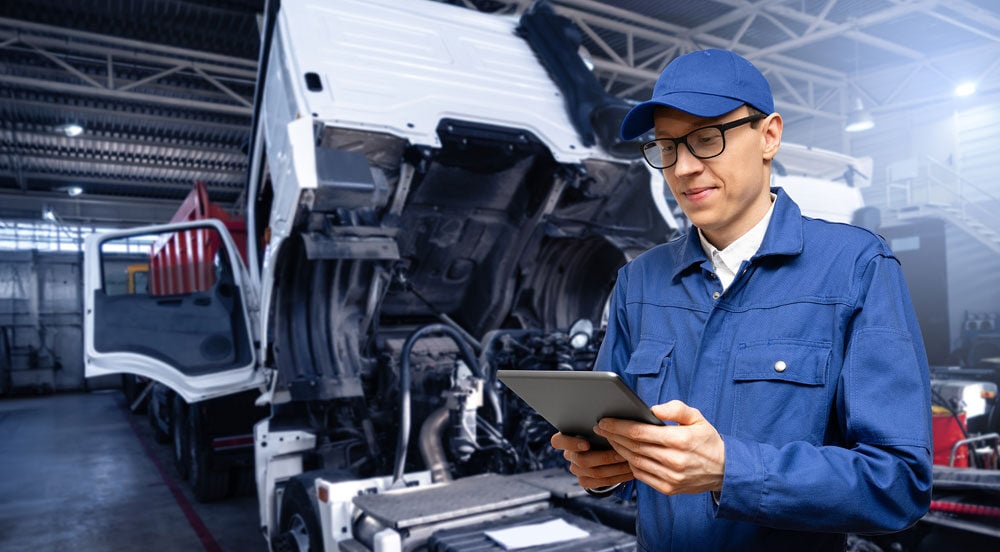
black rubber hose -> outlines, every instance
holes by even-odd
[[[430,334],[440,333],[450,337],[456,344],[464,361],[478,378],[483,378],[479,365],[471,349],[465,341],[462,335],[453,328],[444,324],[435,323],[423,326],[412,332],[405,342],[401,351],[400,372],[400,424],[393,475],[393,482],[401,481],[404,472],[410,433],[411,418],[410,399],[411,376],[410,371],[410,355],[414,344],[420,339]],[[495,405],[499,404],[492,390],[488,390]]]

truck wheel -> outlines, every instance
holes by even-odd
[[[189,463],[189,481],[196,499],[200,502],[208,502],[218,500],[226,497],[229,489],[229,474],[227,469],[212,468],[211,455],[211,447],[202,429],[203,424],[200,410],[197,405],[192,405],[188,410]]]
[[[186,404],[179,395],[173,395],[171,401],[171,410],[170,414],[173,445],[173,454],[174,464],[179,474],[182,479],[187,479],[189,474],[189,446],[188,431],[186,411]]]
[[[280,525],[280,534],[273,540],[273,546],[278,545],[286,546],[285,550],[303,552],[317,552],[323,550],[323,543],[320,526],[313,504],[305,487],[300,480],[293,479],[286,486],[283,493]]]
[[[156,402],[156,399],[151,392],[146,408],[147,416],[151,427],[154,440],[160,444],[167,444],[170,440],[170,435],[162,429],[160,422],[162,406]]]
[[[272,539],[271,546],[271,552],[299,552],[299,547],[294,537],[289,533],[284,533]]]

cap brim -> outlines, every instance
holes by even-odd
[[[684,92],[673,92],[636,105],[627,113],[623,120],[620,133],[623,140],[633,140],[653,128],[654,124],[653,116],[656,107],[670,107],[698,117],[713,118],[726,114],[744,105],[744,101],[731,98],[700,93]]]

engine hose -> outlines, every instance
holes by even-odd
[[[411,378],[410,369],[410,355],[414,344],[420,339],[429,334],[438,333],[445,334],[458,346],[462,358],[476,376],[482,379],[482,373],[474,355],[460,333],[448,325],[437,323],[433,323],[418,328],[409,335],[401,350],[400,373],[400,423],[395,461],[393,473],[393,483],[402,480],[409,443],[411,422],[410,395]],[[499,400],[494,389],[488,387],[487,392],[498,416],[500,411]]]
[[[433,483],[452,480],[448,467],[448,463],[442,444],[441,433],[449,422],[450,414],[448,407],[441,407],[433,412],[422,425],[419,438],[420,452],[425,465],[430,469]]]
[[[945,501],[934,501],[932,500],[930,504],[930,510],[951,513],[993,517],[1000,518],[1000,507],[973,504],[949,502]]]

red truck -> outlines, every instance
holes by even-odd
[[[266,415],[267,411],[254,406],[254,401],[259,392],[251,391],[190,404],[165,385],[154,382],[147,407],[155,437],[162,442],[172,442],[174,461],[180,475],[188,480],[197,500],[209,501],[223,498],[252,479],[253,455],[253,423]],[[216,258],[224,248],[219,233],[203,228],[162,234],[152,246],[149,258],[148,294],[166,298],[177,295],[207,292],[224,283],[226,275],[219,273],[229,265]],[[222,222],[233,237],[241,260],[246,263],[246,225],[243,219],[232,216],[221,207],[211,202],[205,184],[197,182],[172,219],[171,223],[216,219]]]

